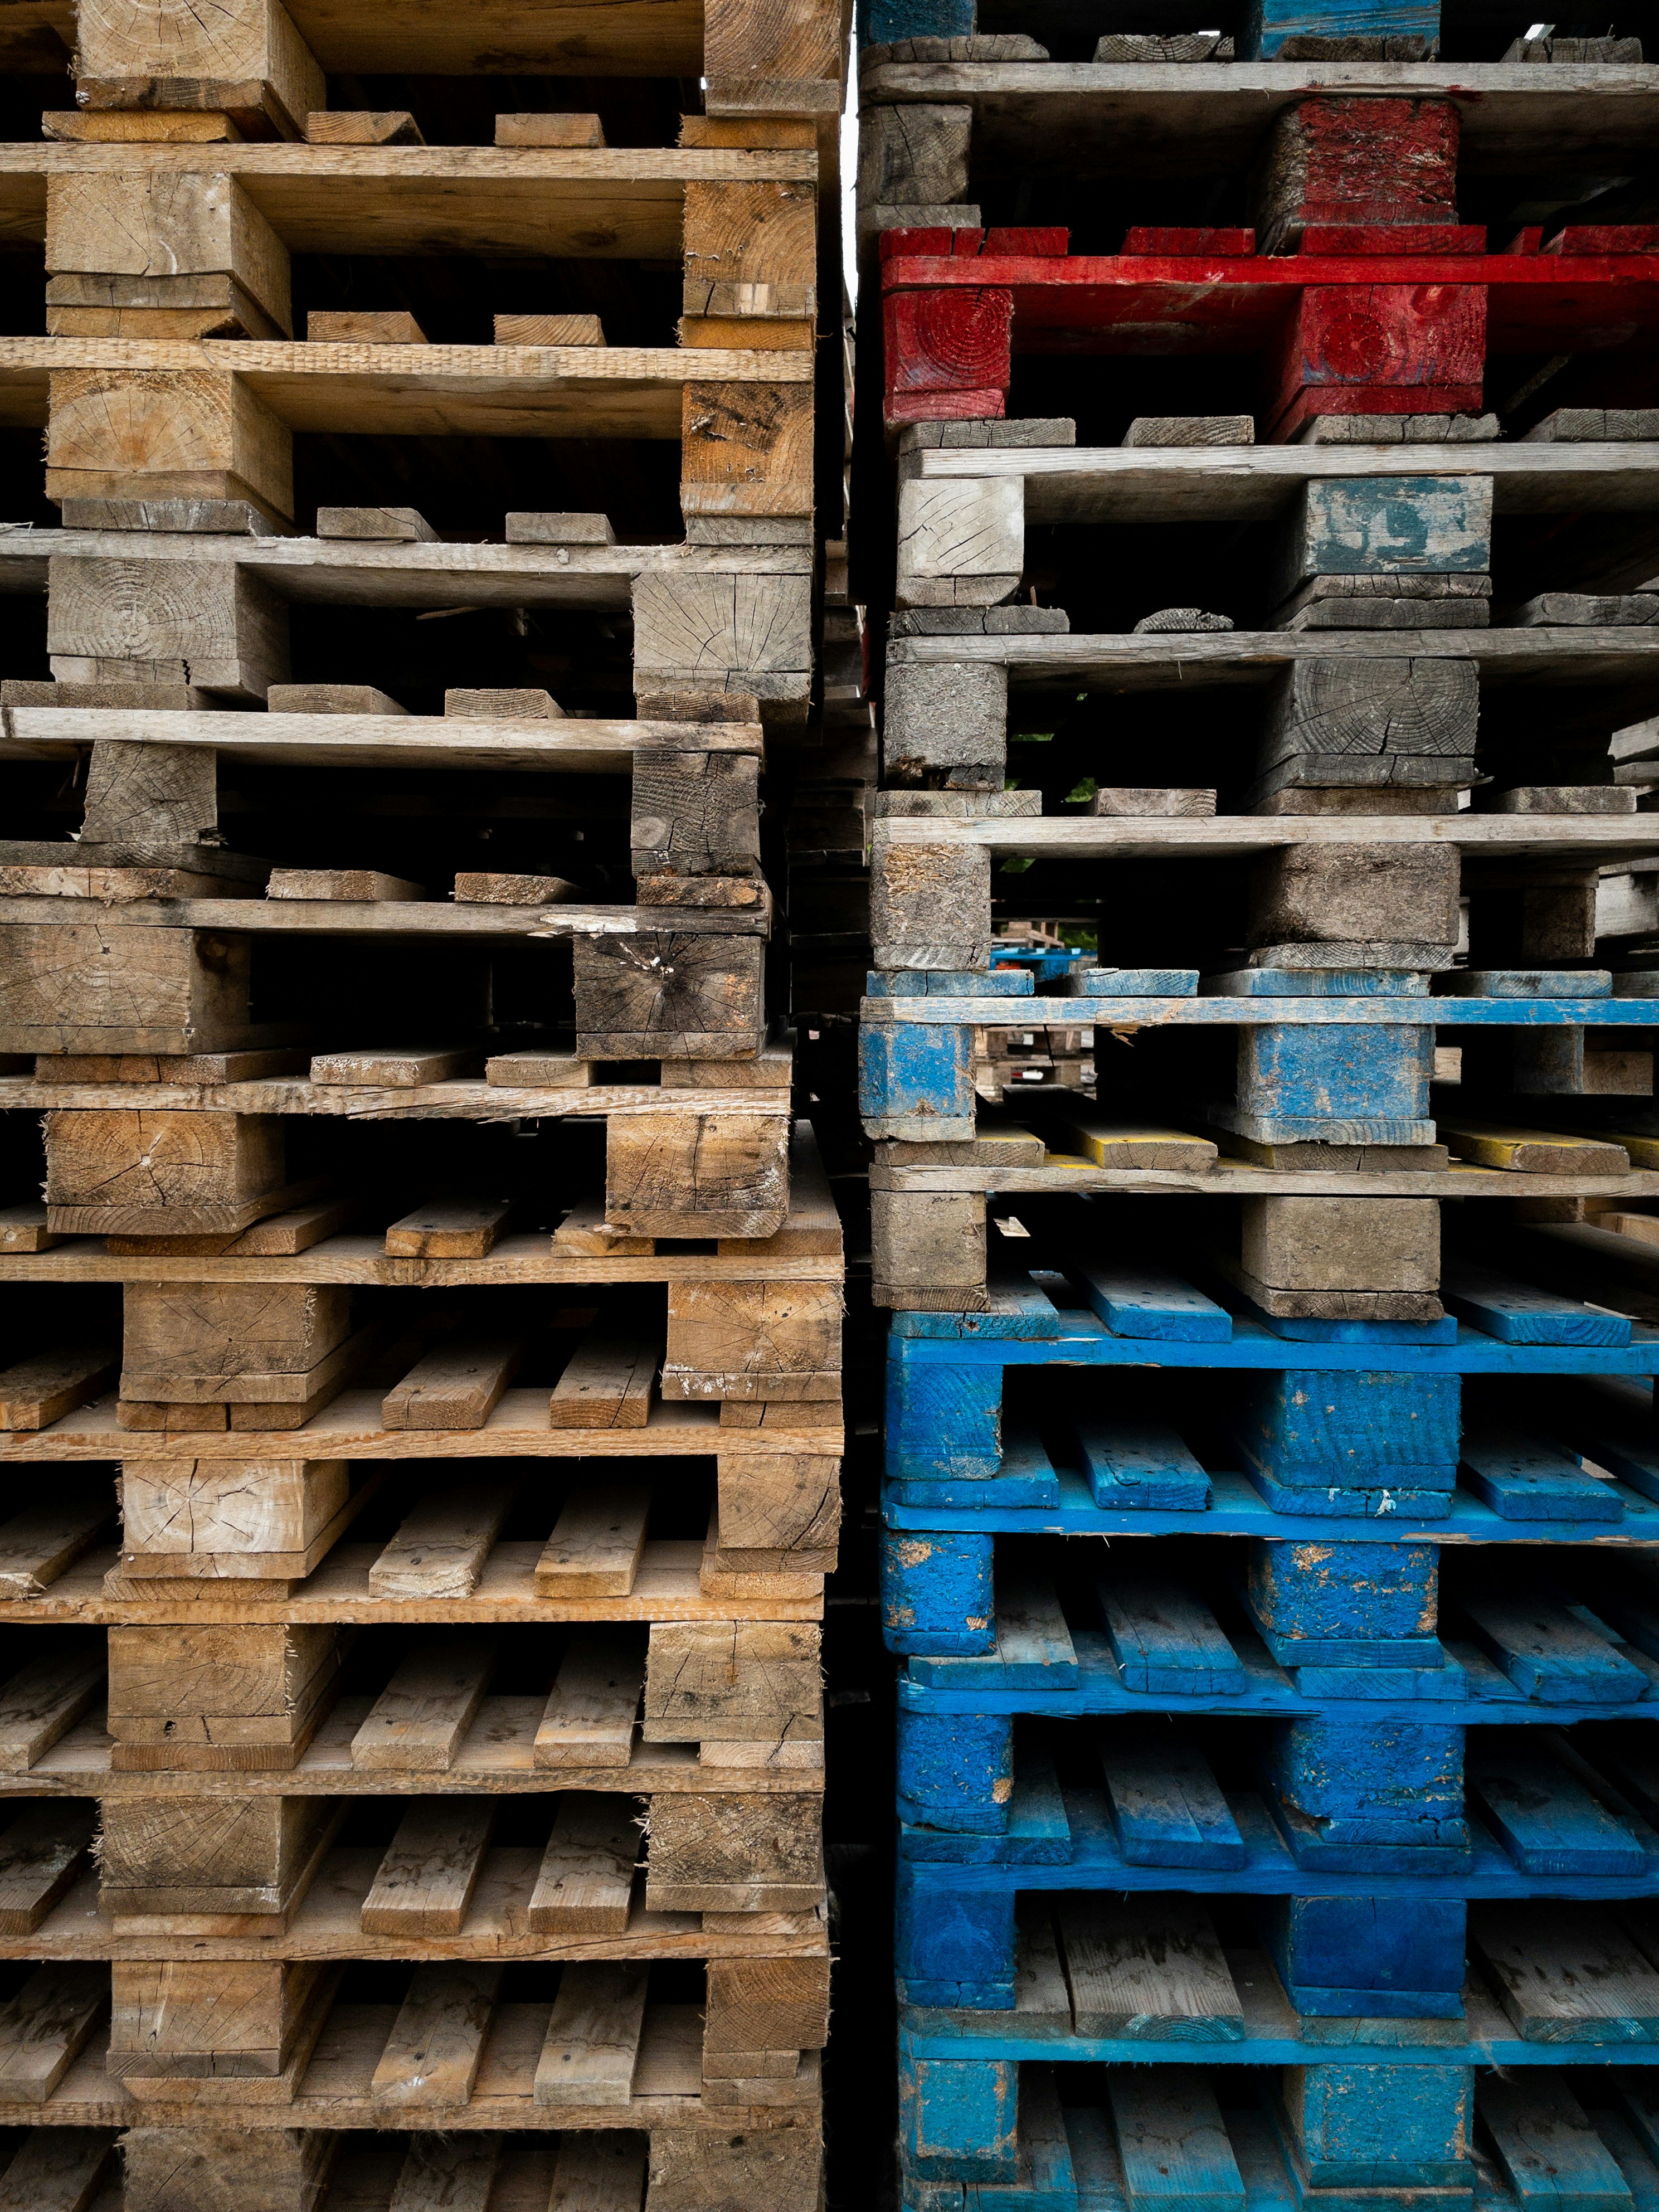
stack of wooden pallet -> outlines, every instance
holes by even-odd
[[[1644,183],[1579,219],[1572,170],[1634,171],[1659,84],[1632,39],[1562,40],[1501,10],[1337,5],[1090,19],[1034,0],[977,30],[971,8],[889,3],[863,52],[860,240],[883,327],[865,339],[866,478],[860,558],[889,611],[861,1104],[873,1142],[874,1282],[890,1327],[884,1620],[899,1680],[901,2156],[906,2206],[1232,2208],[1638,2203],[1653,2190],[1659,2036],[1659,1820],[1655,1285],[1651,768],[1659,690],[1659,244]],[[976,1102],[974,1039],[1086,1020],[1095,1032],[1095,1094]],[[997,937],[1027,915],[1096,933],[1093,961],[999,962]]]
[[[793,1037],[769,956],[782,839],[763,803],[812,739],[816,530],[837,530],[839,484],[814,489],[821,239],[817,209],[841,100],[836,9],[677,3],[641,27],[623,9],[325,11],[250,0],[225,14],[87,5],[29,12],[27,36],[74,46],[77,105],[0,153],[8,238],[46,242],[46,335],[0,339],[15,507],[0,546],[9,621],[0,698],[0,1643],[1,2204],[173,2212],[560,2206],[725,2212],[816,2200],[828,1989],[818,1625],[839,1528],[842,1233],[809,1128],[792,1123]]]

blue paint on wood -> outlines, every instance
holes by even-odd
[[[1012,2009],[1014,2002],[1015,1916],[1013,1892],[996,1889],[939,1891],[920,1863],[901,1859],[896,1872],[896,1965],[905,2002],[969,2005],[975,2009]],[[996,1995],[939,1995],[940,1990],[969,1987]]]
[[[960,2180],[1012,2179],[1017,2173],[1018,2075],[1012,2063],[991,2059],[942,2062],[921,2057],[902,2064],[900,2080],[901,2151],[910,2170],[920,2177]]]
[[[1103,1507],[1199,1513],[1210,1503],[1212,1486],[1207,1473],[1175,1431],[1160,1423],[1121,1418],[1105,1419],[1090,1416],[1078,1421],[1074,1437],[1084,1474],[1096,1503]]]
[[[890,1492],[906,1508],[969,1511],[988,1515],[1057,1511],[1062,1498],[1062,1479],[1034,1431],[1017,1425],[1008,1435],[999,1468],[994,1474],[978,1478],[938,1478],[905,1474],[889,1485]],[[895,1520],[894,1525],[912,1525]]]
[[[989,972],[927,970],[868,971],[865,995],[873,998],[957,997],[961,996],[1031,998],[1036,988],[1031,971],[998,963]]]
[[[1107,1800],[1119,1848],[1127,1863],[1181,1869],[1243,1867],[1247,1850],[1225,1799],[1206,1761],[1194,1747],[1177,1741],[1155,1747],[1109,1739],[1103,1742],[1101,1758]]]
[[[1572,1774],[1529,1747],[1520,1750],[1482,1740],[1470,1749],[1468,1769],[1468,1797],[1501,1841],[1511,1859],[1524,1873],[1539,1875],[1592,1875],[1610,1878],[1644,1875],[1651,1863],[1641,1832],[1603,1807]]]
[[[1273,1731],[1264,1762],[1264,1775],[1291,1849],[1303,1864],[1346,1865],[1352,1871],[1394,1867],[1407,1872],[1419,1852],[1422,1863],[1468,1864],[1470,1840],[1463,1811],[1463,1729],[1443,1723],[1406,1722],[1345,1713],[1291,1723]]]
[[[1246,2191],[1218,2102],[1210,2082],[1196,2068],[1176,2067],[1165,2069],[1127,2071],[1109,2075],[1104,2085],[1115,2129],[1127,2205],[1134,2212],[1245,2212]]]
[[[1443,1663],[1437,1637],[1437,1553],[1434,1546],[1336,1540],[1308,1544],[1254,1543],[1249,1553],[1247,1597],[1253,1617],[1279,1664],[1351,1666]]]
[[[1371,1487],[1395,1475],[1417,1488],[1450,1488],[1455,1474],[1461,1433],[1461,1385],[1455,1376],[1421,1374],[1395,1367],[1354,1371],[1297,1366],[1253,1381],[1243,1392],[1237,1435],[1252,1462],[1285,1485],[1312,1487],[1351,1481]]]
[[[1285,581],[1288,589],[1306,577],[1324,574],[1372,575],[1486,573],[1492,566],[1492,483],[1490,477],[1401,476],[1359,479],[1315,479],[1305,484],[1286,532]]]
[[[1125,1689],[1133,1694],[1230,1698],[1243,1694],[1249,1684],[1243,1664],[1207,1605],[1194,1593],[1168,1577],[1132,1568],[1112,1569],[1100,1576],[1097,1594],[1111,1655]]]
[[[1565,1450],[1498,1424],[1484,1423],[1463,1440],[1462,1476],[1468,1487],[1505,1521],[1532,1522],[1572,1519],[1583,1522],[1611,1522],[1623,1519],[1624,1504],[1613,1485],[1583,1472],[1575,1458]]]
[[[1627,1317],[1587,1305],[1577,1300],[1522,1283],[1474,1261],[1455,1256],[1444,1261],[1441,1297],[1455,1315],[1503,1341],[1581,1346],[1621,1346],[1632,1342],[1632,1325]]]
[[[882,1534],[880,1559],[884,1639],[892,1651],[967,1656],[990,1654],[996,1647],[993,1584],[993,1535],[887,1530]]]
[[[972,1137],[975,1117],[975,1095],[971,1075],[971,1031],[951,1026],[861,1024],[859,1036],[859,1110],[870,1134],[924,1140]]]
[[[1266,1946],[1297,2011],[1316,2017],[1459,2018],[1463,2011],[1467,1906],[1458,1899],[1327,1896],[1273,1899],[1264,1903],[1259,1917]]]
[[[1073,1270],[1090,1309],[1118,1336],[1142,1340],[1215,1343],[1229,1341],[1232,1333],[1232,1317],[1222,1308],[1174,1271],[1130,1262],[1078,1262]]]
[[[1469,2158],[1474,2084],[1468,2068],[1430,2064],[1328,2065],[1290,2069],[1279,2084],[1279,2116],[1297,2178],[1310,2187],[1358,2190],[1471,2188],[1474,2179]]]
[[[1426,1025],[1343,1024],[1333,1022],[1316,1027],[1260,1025],[1240,1029],[1237,1040],[1237,1109],[1256,1121],[1405,1127],[1426,1121],[1430,1114],[1429,1086],[1433,1067],[1433,1030]],[[1371,1141],[1416,1141],[1409,1137]]]
[[[1251,1464],[1245,1471],[1267,1504],[1276,1512],[1340,1521],[1367,1520],[1389,1521],[1399,1516],[1426,1522],[1451,1512],[1451,1490],[1415,1486],[1397,1476],[1379,1487],[1347,1483],[1322,1488],[1301,1484],[1286,1484]],[[1434,1474],[1437,1470],[1424,1469],[1424,1474]]]
[[[1287,38],[1302,34],[1333,37],[1419,35],[1437,40],[1440,30],[1440,0],[1252,0],[1239,37],[1238,53],[1241,60],[1274,59]]]
[[[1000,1365],[945,1365],[889,1359],[886,1375],[885,1466],[889,1473],[904,1480],[964,1483],[995,1476],[1002,1468],[1002,1372]]]
[[[1006,1832],[1013,1785],[1012,1717],[991,1714],[932,1714],[900,1708],[897,1729],[897,1793],[899,1818],[941,1828],[994,1835]]]
[[[1261,967],[1230,971],[1204,977],[1200,988],[1204,996],[1293,999],[1403,997],[1425,998],[1430,995],[1430,977],[1417,970],[1367,969],[1297,969]],[[1327,1018],[1340,1021],[1340,1012],[1333,1012]]]
[[[1620,1653],[1608,1633],[1583,1611],[1528,1586],[1520,1573],[1490,1588],[1464,1592],[1458,1610],[1474,1641],[1527,1697],[1540,1703],[1582,1705],[1601,1703],[1626,1705],[1647,1694],[1650,1675]]]
[[[1189,997],[1197,994],[1200,972],[1194,969],[1121,969],[1094,967],[1079,971],[1071,978],[1073,994],[1085,997],[1111,999]]]
[[[1564,2080],[1535,2077],[1523,2084],[1495,2077],[1481,2081],[1476,2095],[1485,2135],[1520,2212],[1633,2212],[1635,2199],[1617,2158],[1600,2136]],[[1605,2101],[1604,2094],[1594,2096],[1598,2106]],[[1642,2194],[1651,2197],[1652,2180]]]

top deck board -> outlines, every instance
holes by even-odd
[[[1563,443],[1494,441],[1359,446],[1316,444],[1146,447],[1030,447],[927,449],[915,457],[922,479],[1016,479],[1023,483],[1027,525],[1269,519],[1285,513],[1308,482],[1446,476],[1491,478],[1495,511],[1501,514],[1649,509],[1659,506],[1659,441],[1605,441]]]
[[[0,144],[0,240],[9,246],[37,243],[45,236],[47,180],[129,173],[232,175],[291,252],[337,254],[485,253],[511,257],[676,258],[681,252],[686,184],[816,181],[817,158],[814,152],[640,148],[579,149],[454,146],[345,147],[276,143],[99,144]]]
[[[816,368],[812,354],[690,347],[398,345],[211,339],[188,341],[16,337],[0,338],[0,427],[36,428],[47,421],[50,375],[61,370],[234,374],[290,430],[314,434],[521,437],[680,438],[684,389],[692,383],[811,384]]]
[[[1311,93],[1445,95],[1456,100],[1467,166],[1488,169],[1528,168],[1565,155],[1651,144],[1659,125],[1659,66],[1322,62],[1187,64],[882,63],[866,66],[860,84],[861,105],[962,102],[975,111],[974,166],[986,173],[1174,175],[1245,165],[1278,112]]]

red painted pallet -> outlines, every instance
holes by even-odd
[[[1258,254],[1249,230],[1131,230],[1119,256],[1072,256],[1066,231],[896,229],[882,236],[886,416],[890,426],[924,420],[1000,417],[1005,413],[1013,353],[1198,353],[1256,354],[1263,357],[1263,434],[1287,439],[1312,415],[1478,411],[1487,355],[1608,350],[1659,327],[1659,225],[1569,227],[1544,244],[1538,230],[1522,231],[1505,252],[1486,253],[1479,228],[1449,224],[1309,226],[1297,254]]]

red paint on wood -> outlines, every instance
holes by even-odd
[[[1486,254],[1486,235],[1484,227],[1456,224],[1317,224],[1304,228],[1299,249],[1302,254],[1344,258],[1389,255]]]
[[[1125,256],[1155,256],[1177,258],[1197,256],[1243,257],[1255,255],[1255,234],[1252,229],[1211,228],[1175,228],[1133,226],[1126,231],[1121,251]]]
[[[985,231],[982,252],[988,255],[1026,255],[1046,258],[1065,257],[1069,252],[1069,229],[1055,227],[994,227]]]
[[[888,395],[883,409],[887,427],[898,428],[915,422],[946,420],[1002,419],[1006,414],[1006,394],[999,390],[958,391]]]
[[[1006,390],[1011,377],[1012,292],[997,287],[890,294],[884,301],[886,387],[890,393]]]
[[[1659,225],[1640,224],[1637,225],[1576,225],[1565,227],[1542,247],[1544,252],[1573,256],[1607,255],[1659,251]]]
[[[977,253],[984,235],[982,229],[959,230],[944,227],[895,228],[879,233],[879,258],[884,264],[898,258],[924,257],[928,258],[948,257],[960,250]],[[972,246],[958,248],[955,241],[971,239]]]
[[[1479,410],[1486,349],[1486,294],[1479,286],[1421,285],[1311,286],[1302,295],[1276,356],[1267,362],[1268,419],[1274,427],[1289,410],[1300,420],[1310,413],[1394,413]]]
[[[1505,255],[1531,255],[1538,253],[1541,249],[1542,227],[1528,226],[1519,230],[1510,242],[1503,251]]]

